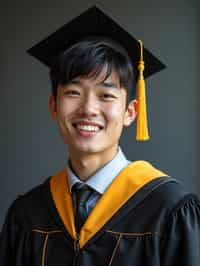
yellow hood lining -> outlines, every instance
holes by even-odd
[[[80,234],[80,247],[82,247],[101,229],[122,206],[138,191],[145,185],[151,181],[162,176],[166,176],[166,174],[160,171],[155,168],[149,163],[145,161],[136,161],[131,163],[121,171],[101,197],[94,208],[89,215],[85,223],[81,229]],[[68,182],[67,173],[66,168],[59,173],[51,177],[50,183],[50,187],[53,199],[59,214],[67,230],[72,237],[72,238],[76,239],[76,231],[75,227],[74,218],[73,204]]]

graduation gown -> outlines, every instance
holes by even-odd
[[[41,185],[24,195],[17,198],[9,209],[0,237],[0,266],[7,266],[95,266],[183,266],[198,266],[200,262],[200,201],[196,196],[186,192],[178,182],[153,167],[149,163],[142,161],[137,161],[128,165],[115,179],[99,200],[86,221],[78,235],[75,230],[72,200],[68,185],[66,168],[56,175],[49,178]]]

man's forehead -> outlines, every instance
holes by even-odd
[[[115,84],[118,88],[120,85],[120,79],[118,74],[114,68],[109,71],[108,73],[108,69],[107,66],[104,66],[102,70],[97,75],[94,73],[90,73],[89,75],[85,76],[78,76],[72,79],[72,82],[76,83],[91,82],[98,85],[101,84],[109,84],[113,83],[113,85]]]

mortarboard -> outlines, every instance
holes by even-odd
[[[148,77],[165,68],[165,65],[148,50],[144,48],[142,42],[137,40],[116,22],[97,7],[93,6],[60,28],[55,32],[28,50],[31,55],[50,68],[54,58],[66,50],[74,44],[87,37],[93,36],[106,37],[119,43],[127,52],[131,60],[135,74],[139,77],[137,85],[137,97],[138,101],[137,120],[137,133],[136,140],[145,140],[149,139],[147,124],[145,89],[143,74],[145,78]],[[144,65],[143,57],[145,61],[145,68]]]

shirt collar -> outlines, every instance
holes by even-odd
[[[101,194],[105,193],[104,192],[114,179],[121,171],[126,166],[131,162],[126,159],[126,158],[120,147],[119,146],[116,156],[110,161],[100,169],[85,182],[88,185]],[[68,161],[67,167],[68,177],[69,179],[70,191],[75,183],[79,182],[83,183],[74,173],[71,168]]]

